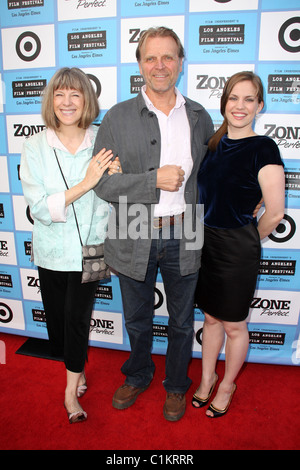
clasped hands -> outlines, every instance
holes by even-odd
[[[104,147],[96,156],[92,158],[95,159],[99,166],[99,170],[103,170],[102,173],[108,169],[108,174],[111,175],[117,173],[122,173],[122,170],[119,158],[117,155],[114,160],[111,160],[113,156],[113,154],[111,150],[106,151]]]
[[[92,158],[86,173],[86,178],[92,179],[94,183],[92,186],[97,184],[104,172],[108,169],[108,174],[111,175],[118,173],[123,173],[118,155],[113,161],[113,154],[111,150],[106,150],[104,147],[100,152]],[[165,191],[174,192],[178,191],[182,185],[185,173],[181,166],[175,165],[165,165],[162,167],[157,169],[157,180],[156,187]]]
[[[88,166],[84,180],[84,183],[88,189],[92,188],[98,183],[104,172],[108,169],[108,174],[111,175],[117,173],[122,173],[121,165],[118,157],[112,160],[113,156],[113,152],[111,150],[107,150],[104,148],[98,152],[97,155],[93,156]]]

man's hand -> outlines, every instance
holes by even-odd
[[[184,176],[185,172],[182,170],[181,166],[173,165],[165,165],[157,170],[157,182],[156,187],[163,190],[167,191],[174,192],[178,191],[181,186],[184,180]]]

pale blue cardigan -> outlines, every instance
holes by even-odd
[[[25,199],[30,208],[30,212],[34,221],[33,232],[33,252],[35,265],[51,270],[64,271],[82,271],[82,261],[81,246],[74,216],[72,205],[65,208],[65,201],[64,194],[66,187],[60,172],[53,149],[55,149],[69,187],[76,185],[83,179],[92,156],[97,127],[92,125],[86,132],[85,139],[75,155],[70,154],[52,131],[46,130],[34,135],[25,141],[21,157],[20,174]],[[91,244],[103,242],[106,236],[109,207],[108,203],[97,197],[95,191],[91,190],[74,203],[83,244]]]

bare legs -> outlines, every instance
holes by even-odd
[[[85,384],[85,376],[84,372],[78,373],[72,372],[66,369],[67,377],[67,385],[65,391],[65,400],[64,404],[69,416],[70,422],[76,422],[80,416],[84,414],[84,412],[78,400],[77,395],[77,390],[78,386]],[[79,419],[82,420],[82,418]]]
[[[238,322],[223,322],[205,313],[205,321],[203,330],[202,347],[202,374],[201,383],[197,391],[197,397],[206,397],[215,379],[215,371],[217,358],[224,341],[225,333],[227,337],[225,349],[225,371],[223,379],[220,384],[216,395],[213,401],[214,407],[221,410],[225,408],[229,401],[235,379],[244,362],[248,350],[249,340],[247,325],[246,321]],[[207,410],[206,415],[213,416],[211,411]]]

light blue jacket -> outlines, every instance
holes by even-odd
[[[20,174],[25,200],[29,206],[31,215],[34,221],[33,232],[33,247],[34,263],[38,266],[51,270],[64,271],[82,271],[82,261],[81,246],[77,229],[72,205],[67,207],[64,218],[53,220],[53,213],[49,210],[48,197],[52,195],[64,206],[64,192],[66,188],[57,163],[53,148],[53,143],[66,180],[70,188],[79,183],[83,179],[92,156],[97,127],[92,125],[87,131],[85,140],[75,155],[69,153],[59,141],[51,138],[50,131],[45,130],[31,137],[25,141],[21,157]],[[92,189],[74,203],[75,209],[83,244],[103,243],[106,235],[109,210],[108,203],[97,197]]]

